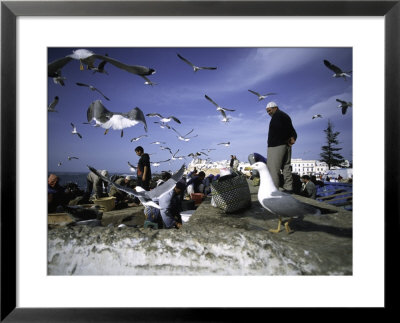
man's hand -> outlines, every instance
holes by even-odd
[[[294,137],[290,137],[292,138],[289,138],[288,143],[289,146],[291,146],[295,143],[296,139]]]

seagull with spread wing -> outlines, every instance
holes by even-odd
[[[94,86],[78,82],[76,82],[76,85],[80,86],[87,87],[91,90],[94,91],[96,91],[102,95],[105,99],[109,101],[110,99],[104,95],[101,91],[94,87]]]
[[[231,112],[235,111],[234,109],[230,109],[224,108],[220,106],[208,96],[206,95],[205,94],[205,98],[217,107],[216,111],[217,110],[218,112],[219,110],[223,117],[222,121],[225,122],[230,122],[228,121],[232,118],[227,117],[225,111],[231,111]]]
[[[52,102],[48,107],[48,112],[57,112],[59,111],[55,110],[55,106],[57,105],[59,101],[59,97],[57,96],[55,96],[53,101]]]
[[[112,112],[106,109],[100,100],[95,100],[97,101],[92,102],[87,111],[87,121],[90,122],[93,120],[100,126],[106,130],[104,134],[106,134],[111,127],[114,130],[121,130],[121,137],[123,137],[123,129],[126,128],[137,125],[138,123],[142,123],[146,132],[147,132],[147,124],[143,112],[137,107],[133,109],[126,113],[122,113]]]
[[[79,136],[79,138],[83,139],[82,138],[82,135],[78,132],[77,131],[76,126],[72,123],[71,122],[72,129],[73,127],[72,134],[75,134]]]
[[[218,68],[214,67],[200,67],[195,65],[185,58],[179,54],[176,55],[183,61],[193,68],[194,72],[197,72],[199,70],[215,70]]]
[[[335,73],[331,76],[336,78],[343,77],[345,81],[346,79],[346,77],[351,77],[350,73],[353,71],[344,72],[338,67],[333,64],[332,64],[327,60],[325,60],[323,61],[325,66],[333,71]]]
[[[320,114],[315,114],[317,115],[313,115],[312,118],[313,119],[318,118],[322,118],[322,115]]]
[[[149,137],[146,135],[140,135],[142,136],[132,138],[130,141],[131,142],[137,141],[144,137]]]
[[[185,141],[186,142],[193,138],[197,137],[199,135],[195,135],[191,137],[187,137],[188,135],[194,131],[194,129],[193,129],[186,134],[185,135],[181,135],[177,130],[172,127],[171,128],[172,130],[177,133],[178,136],[177,136],[179,140]]]
[[[353,106],[351,102],[347,102],[343,100],[337,99],[335,100],[338,102],[340,102],[340,105],[337,107],[342,109],[342,114],[345,115],[347,111],[348,108]]]
[[[271,95],[275,95],[278,93],[269,93],[262,95],[259,93],[251,90],[247,90],[250,92],[256,95],[257,97],[258,95],[258,101],[260,101],[267,98],[267,97]]]
[[[169,121],[173,120],[177,123],[181,124],[181,121],[175,117],[173,116],[163,117],[161,114],[157,113],[149,113],[145,115],[149,117],[159,117],[161,122],[166,123],[171,122]]]

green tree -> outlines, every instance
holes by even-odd
[[[327,145],[322,146],[322,153],[320,154],[321,158],[320,162],[324,162],[328,165],[329,171],[332,166],[340,166],[340,164],[344,162],[344,158],[337,152],[343,149],[336,146],[340,143],[337,138],[340,132],[333,132],[333,125],[329,119],[328,122],[328,127],[324,131],[326,135]]]

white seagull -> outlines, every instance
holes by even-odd
[[[146,135],[140,135],[142,136],[132,138],[130,141],[131,142],[137,141],[144,137],[149,137]]]
[[[184,163],[179,170],[169,179],[161,185],[156,187],[150,191],[146,191],[142,188],[140,186],[136,186],[135,190],[131,189],[127,187],[116,184],[106,177],[102,176],[100,172],[94,168],[88,165],[87,167],[104,181],[105,181],[116,187],[119,190],[125,192],[130,195],[138,197],[142,204],[146,206],[152,206],[160,209],[160,206],[153,201],[159,200],[162,196],[170,191],[174,188],[176,184],[182,177],[185,169]]]
[[[220,106],[209,97],[206,95],[205,94],[205,98],[217,107],[216,111],[217,110],[218,112],[219,110],[223,117],[222,121],[225,122],[230,122],[228,121],[232,119],[228,117],[227,118],[225,111],[231,111],[231,112],[235,111],[234,109],[230,109],[224,108]]]
[[[136,172],[137,168],[137,166],[133,166],[129,161],[127,162],[130,167],[130,169],[132,172]]]
[[[121,137],[123,137],[123,129],[129,127],[134,126],[139,123],[142,123],[146,132],[147,132],[147,124],[143,112],[137,107],[133,109],[126,113],[122,113],[112,112],[106,109],[100,100],[95,100],[97,101],[92,102],[87,111],[87,121],[90,122],[93,120],[97,123],[96,124],[106,129],[105,135],[111,127],[114,130],[121,130]]]
[[[153,167],[157,167],[161,165],[161,163],[167,162],[171,160],[170,159],[166,159],[168,160],[154,162],[150,162]]]
[[[69,161],[73,159],[80,159],[78,157],[70,156],[67,157],[67,158]]]
[[[247,90],[250,92],[256,95],[257,97],[258,95],[258,101],[260,101],[267,98],[267,97],[271,95],[275,95],[278,93],[269,93],[262,95],[259,93],[251,90]]]
[[[347,102],[339,99],[336,99],[337,102],[340,102],[340,105],[337,107],[342,109],[342,114],[345,115],[347,111],[348,107],[352,107],[352,103],[351,102]]]
[[[64,77],[60,75],[59,76],[53,77],[53,82],[56,84],[60,84],[61,86],[65,86],[64,80],[66,80],[66,77]]]
[[[53,101],[52,102],[48,107],[48,112],[57,112],[59,111],[55,110],[55,106],[57,105],[59,101],[59,97],[57,96],[55,96]]]
[[[94,91],[96,91],[102,95],[105,99],[109,101],[110,99],[104,95],[101,91],[94,87],[94,86],[78,82],[76,82],[76,85],[80,86],[87,87],[91,90]]]
[[[171,128],[167,123],[155,121],[154,123],[159,124],[160,128],[165,129],[165,128],[169,129]]]
[[[170,122],[172,120],[180,124],[181,122],[180,120],[173,116],[163,117],[161,114],[157,113],[149,113],[145,115],[151,117],[159,117],[161,122],[166,123]]]
[[[284,225],[287,233],[294,232],[290,229],[289,224],[292,219],[303,219],[305,215],[319,215],[321,214],[320,210],[310,205],[301,202],[289,194],[279,191],[274,184],[271,176],[265,163],[261,162],[257,162],[250,167],[260,172],[260,184],[258,192],[258,199],[262,207],[271,213],[279,216],[278,228],[274,230],[272,229],[268,231],[275,233],[280,232],[280,227],[282,223],[282,217],[290,218]]]
[[[174,132],[176,132],[178,136],[177,136],[179,140],[185,141],[186,142],[193,138],[197,137],[199,135],[195,135],[191,137],[187,137],[188,135],[194,131],[194,129],[193,129],[186,134],[185,135],[181,135],[177,130],[172,127],[171,127]]]
[[[73,127],[72,134],[75,134],[79,136],[79,138],[83,139],[82,138],[82,135],[78,132],[77,131],[76,127],[72,122],[71,125]]]
[[[194,72],[197,72],[199,70],[215,70],[218,68],[214,67],[200,67],[195,65],[185,58],[179,54],[177,54],[178,57],[186,63],[193,68]]]
[[[156,142],[152,142],[149,144],[156,144],[157,145],[162,144],[166,144],[166,142],[154,141]]]
[[[327,60],[322,61],[324,62],[325,66],[332,70],[334,72],[333,77],[337,78],[339,77],[343,77],[346,81],[346,77],[351,77],[349,73],[353,72],[352,71],[344,72],[338,67],[332,64]]]
[[[322,118],[322,115],[320,114],[315,114],[317,115],[313,115],[312,118],[313,119],[318,118]]]

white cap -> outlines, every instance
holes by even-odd
[[[129,175],[128,174],[125,178],[125,180],[130,180],[133,178]]]
[[[272,101],[268,103],[266,107],[267,108],[271,108],[278,107],[278,105],[274,102]]]
[[[107,177],[108,175],[108,171],[106,170],[102,170],[100,173],[102,176]]]

